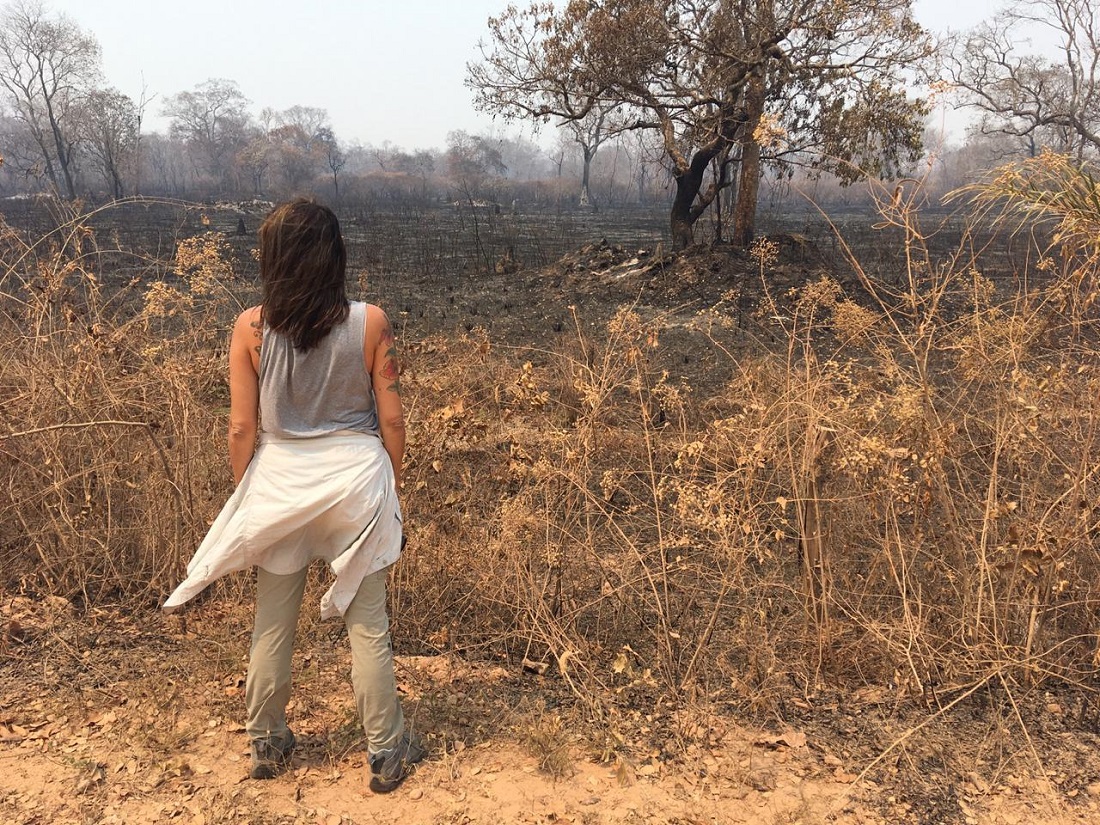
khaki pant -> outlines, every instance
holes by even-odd
[[[258,568],[257,575],[255,623],[246,684],[247,732],[251,738],[287,739],[288,733],[285,712],[291,689],[291,660],[297,622],[308,569],[287,575],[277,575]],[[373,754],[396,745],[404,729],[404,717],[397,694],[386,604],[387,569],[383,569],[365,578],[344,615],[352,652],[352,684],[359,714],[367,740],[369,753]]]

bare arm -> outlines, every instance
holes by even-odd
[[[404,418],[401,399],[400,368],[394,333],[387,317],[381,309],[370,305],[368,309],[365,344],[365,357],[371,375],[382,441],[391,461],[397,486],[401,488],[403,458],[406,438]]]
[[[228,434],[228,451],[235,484],[239,484],[254,454],[258,425],[259,394],[258,367],[260,346],[262,337],[262,324],[259,307],[253,307],[245,311],[239,316],[232,332],[229,354],[230,420]]]

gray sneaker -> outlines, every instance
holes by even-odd
[[[413,765],[419,762],[427,755],[427,751],[419,737],[406,731],[394,747],[377,753],[370,757],[371,776],[369,786],[374,793],[388,793],[396,789],[413,770]]]
[[[288,729],[286,737],[268,737],[253,739],[251,743],[251,763],[250,778],[263,780],[272,779],[284,770],[289,762],[296,744],[296,740],[293,733]]]

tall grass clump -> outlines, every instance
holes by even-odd
[[[404,573],[409,623],[418,639],[466,650],[502,648],[518,659],[556,671],[584,698],[638,694],[723,697],[765,708],[791,689],[812,695],[825,685],[868,685],[892,700],[943,707],[985,685],[1090,680],[1097,670],[1098,497],[1096,271],[1100,202],[1089,172],[1052,155],[1001,172],[968,192],[977,218],[1012,233],[1033,232],[1031,270],[996,279],[983,273],[983,258],[964,241],[954,251],[937,252],[905,200],[884,202],[880,233],[898,245],[901,272],[867,272],[854,249],[847,249],[856,287],[825,276],[765,301],[760,317],[778,333],[779,345],[727,353],[735,378],[705,396],[660,368],[661,338],[673,320],[636,307],[622,309],[598,336],[578,325],[575,344],[502,372],[484,345],[459,348],[474,363],[453,382],[419,385],[433,436],[424,445],[420,504],[432,532]],[[700,332],[736,322],[720,304],[690,325]],[[777,251],[766,239],[753,249],[765,286]]]
[[[765,238],[751,250],[762,296],[755,344],[731,347],[723,330],[740,325],[743,301],[721,302],[696,315],[624,305],[596,327],[576,309],[574,329],[553,346],[497,342],[477,328],[462,336],[404,337],[408,457],[403,502],[410,547],[394,573],[393,614],[400,648],[496,657],[561,679],[592,712],[605,717],[625,703],[707,700],[770,711],[792,690],[810,698],[826,686],[869,686],[892,700],[943,708],[988,685],[1092,680],[1098,668],[1098,393],[1096,309],[1100,196],[1088,170],[1046,154],[960,193],[977,221],[1030,244],[1027,271],[997,275],[967,240],[944,252],[905,197],[884,200],[875,243],[896,245],[895,263],[871,271],[841,238],[854,279],[818,275],[785,292],[770,290],[779,250]],[[6,494],[0,536],[5,585],[98,599],[123,594],[154,601],[168,592],[230,486],[223,448],[226,407],[223,350],[228,323],[242,300],[222,239],[209,233],[179,243],[172,261],[150,261],[107,290],[94,234],[74,215],[58,232],[32,245],[4,230],[2,334],[11,344],[0,356],[0,471]],[[677,374],[665,353],[671,336],[692,340],[724,364],[712,374]]]
[[[61,214],[56,231],[30,242],[0,221],[0,335],[6,344],[0,357],[0,485],[0,537],[5,589],[50,592],[80,601],[131,598],[151,604],[176,577],[210,516],[213,501],[224,494],[221,413],[227,405],[222,352],[228,315],[235,302],[227,288],[233,276],[224,241],[215,232],[179,242],[173,259],[162,261],[101,245],[90,224],[95,214]]]

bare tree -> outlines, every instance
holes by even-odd
[[[151,191],[174,196],[181,196],[185,191],[186,148],[180,139],[156,133],[142,136],[143,150],[139,159],[143,165],[143,179],[147,181]]]
[[[2,146],[3,170],[18,187],[24,189],[33,188],[31,181],[37,182],[46,178],[42,153],[39,145],[24,120],[14,115],[0,112],[0,146]]]
[[[613,103],[599,102],[585,115],[577,119],[564,120],[563,127],[581,150],[582,164],[582,176],[580,193],[578,202],[580,207],[587,207],[592,204],[591,189],[591,166],[598,150],[607,140],[622,131],[623,125],[618,116],[621,108]]]
[[[276,123],[280,126],[289,126],[294,127],[312,143],[320,134],[322,129],[329,128],[329,116],[327,110],[322,108],[296,105],[275,114]]]
[[[326,164],[332,175],[334,190],[334,200],[339,201],[339,174],[347,162],[347,156],[331,128],[327,126],[321,126],[318,131],[316,137]]]
[[[86,119],[87,150],[115,198],[121,198],[125,193],[123,177],[127,170],[132,170],[139,142],[141,114],[139,107],[132,99],[115,89],[94,90],[89,97]]]
[[[332,136],[328,113],[324,108],[296,105],[283,110],[266,107],[260,113],[258,134],[253,135],[237,154],[238,167],[251,179],[255,194],[261,193],[263,178],[272,169],[280,175],[283,191],[290,192],[302,189],[324,166],[331,170],[324,141]]]
[[[251,182],[254,195],[258,197],[263,196],[264,192],[263,185],[264,178],[272,163],[276,150],[268,134],[260,133],[253,136],[239,151],[236,159],[238,165]]]
[[[64,16],[48,14],[41,3],[30,0],[17,0],[5,8],[0,18],[0,84],[16,117],[24,123],[40,152],[46,174],[54,187],[72,199],[76,196],[74,177],[82,116],[90,93],[99,77],[100,48],[95,38]]]
[[[631,133],[630,154],[632,165],[632,177],[636,190],[636,199],[638,204],[642,204],[653,197],[652,187],[653,181],[661,176],[663,152],[661,146],[660,136],[652,131],[638,130]]]
[[[211,79],[197,85],[194,90],[177,93],[165,102],[163,113],[171,118],[170,133],[184,141],[192,152],[196,161],[213,179],[217,186],[225,187],[236,154],[246,142],[249,117],[246,109],[248,101],[234,81],[223,79]]]
[[[1093,0],[1019,0],[1006,6],[992,19],[952,42],[947,61],[947,73],[951,82],[965,93],[966,104],[981,112],[979,131],[984,134],[1002,134],[1016,139],[1022,152],[1034,156],[1043,147],[1084,156],[1084,152],[1100,150],[1100,20]],[[1022,52],[1020,34],[1030,28],[1051,33],[1057,43],[1057,59]]]
[[[516,181],[537,179],[542,177],[549,172],[547,163],[544,156],[545,148],[522,134],[513,134],[501,133],[490,138],[494,149],[499,152],[499,157],[509,179]]]
[[[268,133],[268,138],[273,146],[285,187],[290,193],[299,190],[314,177],[322,162],[322,147],[313,136],[307,134],[300,126],[288,124],[279,126]]]
[[[278,111],[271,107],[264,107],[261,111],[258,120],[261,131],[265,133],[269,132],[278,125]]]
[[[468,197],[483,197],[486,182],[504,175],[507,171],[499,149],[491,139],[478,135],[473,135],[461,130],[448,132],[445,159],[449,176],[459,189]]]
[[[395,151],[390,161],[390,167],[393,172],[407,177],[410,182],[407,191],[420,201],[424,201],[428,197],[429,187],[429,180],[436,169],[436,156],[429,150],[418,150],[412,153],[401,151]]]

